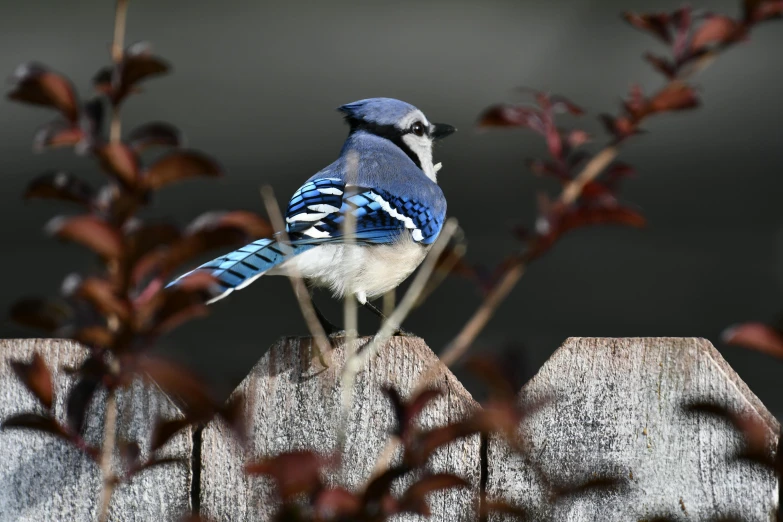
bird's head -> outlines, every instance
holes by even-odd
[[[337,109],[343,113],[353,132],[362,130],[389,140],[402,149],[419,168],[431,179],[436,182],[436,173],[440,168],[440,164],[434,165],[432,151],[434,142],[452,134],[456,129],[451,125],[439,123],[431,123],[419,109],[412,105],[402,101],[390,98],[370,98],[343,105]]]

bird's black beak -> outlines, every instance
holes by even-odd
[[[433,123],[432,126],[431,137],[437,140],[444,138],[454,133],[457,129],[451,125],[439,123]]]

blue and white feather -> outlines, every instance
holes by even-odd
[[[285,275],[292,266],[312,285],[329,288],[338,299],[349,290],[363,303],[396,287],[420,264],[442,228],[446,211],[446,200],[437,183],[438,166],[432,164],[432,147],[435,140],[454,131],[449,125],[430,123],[420,111],[410,104],[387,98],[374,98],[340,106],[351,128],[350,133],[337,160],[304,183],[290,199],[285,214],[288,243],[273,239],[262,239],[198,267],[193,271],[207,271],[217,278],[222,290],[209,301],[214,302],[237,290],[244,288],[263,275]],[[354,233],[348,238],[343,234],[347,215],[354,215]]]

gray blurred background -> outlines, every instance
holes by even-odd
[[[655,40],[632,29],[618,18],[621,10],[650,11],[678,8],[678,1],[511,1],[285,2],[181,0],[130,0],[128,41],[148,40],[174,67],[173,74],[146,84],[146,92],[125,104],[124,129],[157,118],[180,125],[192,146],[216,156],[229,174],[218,181],[195,181],[163,191],[148,216],[173,217],[183,223],[210,209],[252,209],[263,212],[257,188],[271,183],[283,205],[301,182],[335,158],[348,131],[334,107],[363,97],[398,97],[420,107],[432,120],[450,123],[461,129],[435,152],[444,165],[439,180],[449,200],[449,214],[458,217],[469,239],[468,261],[494,264],[516,245],[509,229],[533,221],[536,190],[550,185],[527,172],[524,159],[544,154],[543,142],[527,131],[474,132],[475,117],[489,104],[520,99],[512,89],[524,85],[564,94],[591,111],[583,126],[600,134],[596,113],[613,111],[633,81],[654,90],[660,80],[640,58],[646,49],[660,50]],[[728,53],[698,79],[705,107],[691,114],[666,116],[645,125],[650,134],[629,143],[621,158],[637,167],[640,176],[624,185],[624,199],[639,206],[651,222],[648,229],[594,228],[571,234],[530,270],[475,345],[475,352],[513,348],[519,356],[520,373],[529,377],[568,336],[701,336],[710,339],[773,412],[783,414],[783,398],[777,392],[783,365],[767,357],[720,344],[720,332],[735,321],[772,319],[782,308],[783,261],[781,115],[783,22],[761,25],[748,43]],[[0,136],[2,311],[20,296],[55,293],[66,273],[86,268],[91,258],[77,247],[57,244],[43,235],[42,227],[51,216],[72,209],[43,202],[23,204],[19,198],[31,177],[49,168],[68,168],[96,182],[102,178],[93,162],[61,150],[34,156],[30,136],[52,114],[2,101]],[[165,340],[162,350],[189,363],[227,394],[278,336],[307,333],[287,280],[268,277],[219,305],[208,319],[190,323]],[[17,64],[34,59],[67,73],[85,93],[95,70],[107,62],[114,7],[110,0],[29,0],[0,6],[0,72],[10,74]],[[436,352],[453,336],[481,300],[473,285],[455,278],[446,282],[403,326],[423,336]],[[735,15],[740,1],[703,1],[698,6]],[[0,338],[34,334],[2,320]],[[369,334],[376,325],[376,318],[360,311],[360,325]],[[317,301],[338,318],[340,306],[321,294]]]

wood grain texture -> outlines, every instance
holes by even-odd
[[[328,369],[324,369],[314,356],[310,339],[290,338],[282,340],[269,351],[253,369],[237,390],[250,398],[248,407],[251,418],[251,447],[245,456],[220,420],[211,423],[204,429],[202,439],[201,514],[216,520],[269,521],[275,508],[274,487],[266,477],[245,478],[242,468],[247,461],[299,449],[312,449],[326,453],[335,447],[340,412],[339,376],[345,361],[344,346],[338,343],[327,355]],[[390,403],[381,390],[382,385],[393,384],[406,399],[415,385],[418,377],[432,365],[441,363],[421,339],[394,337],[358,376],[346,447],[347,452],[341,471],[327,480],[355,489],[366,481],[385,445],[393,420]],[[429,499],[434,521],[477,521],[480,478],[480,439],[475,436],[451,444],[438,451],[431,460],[432,471],[454,473],[468,480],[473,488],[431,495]],[[423,411],[420,424],[425,428],[440,426],[459,419],[478,406],[470,395],[446,368],[442,367],[436,383],[447,393]],[[400,517],[395,520],[416,520]]]
[[[711,400],[762,419],[768,427],[769,452],[774,452],[780,426],[707,340],[687,338],[645,338],[617,339],[569,338],[520,392],[520,400],[526,404],[551,394],[556,401],[523,422],[520,433],[530,446],[529,454],[554,482],[577,483],[598,475],[627,478],[626,486],[616,491],[597,493],[546,506],[541,485],[524,459],[510,453],[506,444],[491,438],[488,449],[488,494],[540,510],[536,520],[581,521],[637,521],[664,515],[680,520],[710,520],[723,516],[739,516],[746,521],[773,521],[778,503],[778,481],[770,471],[751,465],[726,459],[741,447],[741,440],[735,431],[719,419],[683,412],[683,402]]]
[[[0,520],[32,522],[48,521],[77,522],[95,520],[100,490],[100,472],[97,466],[77,449],[50,435],[29,430],[9,429],[0,431]],[[192,435],[191,430],[185,430],[173,438],[163,449],[162,455],[185,459],[185,463],[169,464],[145,471],[130,482],[119,486],[112,497],[110,521],[155,522],[175,520],[190,510]],[[0,340],[0,421],[19,413],[43,410],[31,393],[17,380],[8,363],[14,360],[29,361],[35,351],[41,354],[55,377],[55,414],[62,422],[65,413],[64,398],[75,380],[60,371],[63,367],[75,367],[86,357],[87,351],[76,343],[62,340],[36,339]],[[159,414],[167,418],[175,418],[180,413],[158,389],[138,382],[118,395],[119,426],[118,435],[127,440],[140,441],[143,460],[149,456],[149,440],[155,415]],[[86,418],[86,440],[97,446],[102,438],[103,400],[94,400]]]

